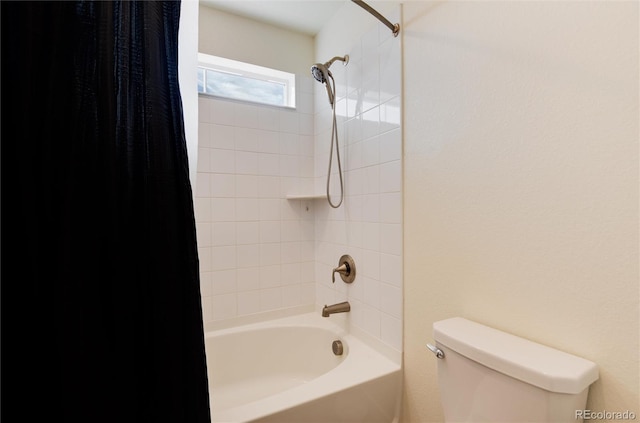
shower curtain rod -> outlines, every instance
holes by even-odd
[[[351,0],[357,4],[370,13],[374,16],[384,24],[393,32],[393,36],[397,38],[400,28],[399,23],[393,24],[378,12],[370,6],[361,0]]]

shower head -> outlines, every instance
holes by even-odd
[[[337,60],[342,61],[345,66],[348,62],[350,56],[346,55],[344,57],[336,56],[327,62],[323,64],[319,63],[314,64],[311,68],[311,72],[313,76],[317,81],[326,85],[328,95],[330,104],[333,106],[334,102],[334,94],[329,83],[330,77],[333,81],[333,77],[329,69],[330,66]]]
[[[311,72],[314,77],[318,82],[325,83],[328,79],[331,74],[329,70],[330,66],[337,60],[341,60],[345,66],[349,60],[349,55],[345,55],[344,57],[336,56],[331,59],[323,64],[319,63],[314,64],[311,68]]]
[[[329,81],[330,77],[333,81],[333,77],[327,66],[319,63],[313,65],[311,69],[312,74],[317,81],[324,84],[326,88],[328,96],[329,102],[333,107],[334,103],[334,94]]]
[[[321,83],[325,83],[329,78],[330,72],[328,68],[324,65],[319,63],[315,63],[311,68],[311,72],[313,76],[317,81]]]

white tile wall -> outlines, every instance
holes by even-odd
[[[352,306],[348,323],[397,351],[402,351],[402,195],[401,72],[400,38],[393,38],[386,27],[380,24],[365,33],[348,51],[351,59],[346,67],[337,61],[331,68],[336,82],[338,127],[345,191],[344,204],[333,210],[325,200],[285,200],[286,193],[325,192],[331,133],[331,111],[325,88],[308,75],[297,75],[297,109],[291,110],[200,96],[199,102],[199,149],[195,201],[205,330],[217,321],[305,305],[318,307],[348,299]],[[356,262],[358,275],[354,284],[331,283],[331,271],[341,255],[351,254]],[[339,193],[339,179],[335,157],[330,191],[335,202]],[[399,21],[400,11],[390,18]]]
[[[402,350],[402,182],[401,85],[401,51],[400,38],[391,37],[389,29],[379,23],[349,49],[350,61],[346,67],[332,66],[337,88],[339,123],[339,138],[345,182],[345,201],[339,209],[332,209],[325,200],[317,202],[315,239],[316,251],[316,307],[347,300],[351,303],[350,324],[398,351]],[[315,188],[322,193],[325,188],[331,131],[331,111],[325,88],[317,83],[315,104],[316,108]],[[346,285],[339,278],[334,285],[331,281],[331,272],[342,254],[350,254],[356,262],[357,278],[352,284]],[[332,198],[339,198],[339,185],[332,184]],[[399,20],[399,10],[393,18]]]
[[[195,206],[205,327],[216,321],[284,308],[313,305],[315,296],[313,275],[314,245],[314,223],[312,210],[307,210],[300,201],[287,201],[284,194],[312,186],[313,176],[313,87],[310,76],[298,75],[297,80],[297,109],[285,109],[203,96],[199,97],[199,143]]]

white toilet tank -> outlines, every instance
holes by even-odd
[[[456,317],[433,323],[433,332],[436,345],[445,355],[438,361],[438,381],[445,418],[445,422],[483,422],[504,423],[527,422],[582,422],[581,411],[585,409],[589,386],[598,379],[598,368],[593,362],[460,317]]]

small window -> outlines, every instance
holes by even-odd
[[[290,73],[215,56],[199,53],[198,82],[198,93],[233,99],[284,107],[295,108],[295,75]]]

